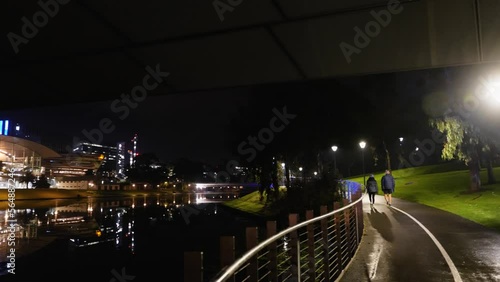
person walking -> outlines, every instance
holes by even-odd
[[[394,193],[395,189],[395,181],[392,175],[390,170],[386,170],[384,175],[381,179],[381,187],[384,194],[384,197],[388,206],[392,206],[392,194]]]
[[[367,182],[366,187],[370,202],[370,207],[374,207],[373,206],[375,202],[375,196],[378,192],[378,185],[376,180],[375,179],[373,174],[368,178]]]

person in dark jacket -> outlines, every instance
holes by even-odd
[[[395,181],[390,171],[391,170],[386,170],[384,175],[381,180],[381,187],[384,194],[384,197],[388,206],[392,206],[392,194],[394,193],[395,187]]]
[[[371,207],[373,207],[373,205],[375,202],[375,196],[378,192],[378,186],[377,182],[374,177],[374,175],[370,175],[370,176],[367,181],[366,185],[367,193],[368,193]]]

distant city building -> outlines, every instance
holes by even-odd
[[[130,151],[128,152],[131,154],[130,161],[130,167],[134,167],[136,158],[138,155],[137,150],[138,136],[136,133],[131,141],[133,145],[133,149]]]
[[[71,153],[67,154],[61,154],[61,157],[47,158],[42,160],[42,163],[46,171],[46,175],[49,177],[59,178],[59,179],[85,176],[89,174],[89,171],[95,171],[99,170],[103,160],[97,156],[93,154],[79,153]]]
[[[118,142],[116,146],[109,146],[84,142],[81,142],[74,147],[73,152],[76,153],[88,154],[96,156],[102,160],[102,164],[96,172],[96,175],[104,177],[111,177],[123,180],[126,178],[126,142]]]
[[[124,170],[124,166],[118,163],[118,158],[120,158],[118,150],[118,146],[124,146],[124,143],[118,143],[117,146],[109,146],[98,144],[94,144],[85,142],[81,142],[74,147],[73,153],[80,153],[84,154],[97,156],[103,162],[99,168],[96,172],[96,175],[100,176],[109,177],[115,177],[119,178],[118,176],[120,169]],[[123,152],[124,148],[120,148],[123,159],[125,158]]]
[[[119,179],[124,179],[126,178],[125,171],[125,166],[126,162],[125,158],[126,150],[125,146],[125,142],[119,142],[117,145],[116,167],[116,177]]]
[[[26,173],[32,173],[35,178],[45,174],[52,184],[63,178],[72,177],[85,176],[89,170],[97,170],[100,166],[102,161],[96,155],[77,153],[61,154],[39,143],[22,138],[12,136],[0,135],[0,160],[1,164],[0,177],[0,188],[7,188],[9,185],[13,185],[17,188],[29,188],[31,184],[22,182],[21,180]]]

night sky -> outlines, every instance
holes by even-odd
[[[2,112],[2,116],[19,122],[29,130],[40,135],[43,143],[59,148],[63,148],[72,142],[73,138],[87,139],[82,131],[96,129],[103,118],[108,118],[113,122],[114,130],[108,134],[103,134],[102,144],[114,144],[120,141],[130,141],[136,132],[139,137],[139,153],[154,152],[164,161],[173,161],[182,157],[209,163],[216,163],[222,160],[235,157],[235,148],[239,142],[235,138],[245,141],[247,135],[255,135],[259,132],[253,129],[267,126],[266,118],[260,119],[248,113],[271,113],[274,107],[288,106],[290,112],[301,112],[313,107],[321,107],[307,112],[306,116],[299,116],[298,123],[306,130],[314,125],[299,123],[317,116],[325,119],[319,123],[328,123],[327,128],[331,128],[332,141],[345,148],[355,149],[358,141],[362,138],[379,142],[385,138],[395,138],[419,133],[426,130],[427,119],[422,109],[422,97],[440,85],[444,70],[410,72],[395,74],[384,74],[307,82],[240,88],[169,95],[151,96],[144,101],[123,120],[119,120],[119,115],[111,110],[112,101],[60,105],[49,107],[36,107]],[[237,120],[256,121],[247,134],[240,132],[246,128],[238,128]],[[236,131],[240,134],[236,137],[232,134]]]

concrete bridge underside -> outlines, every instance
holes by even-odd
[[[171,74],[150,91],[148,95],[159,95],[341,77],[469,65],[487,67],[481,71],[495,71],[500,60],[500,39],[498,32],[500,25],[500,0],[417,0],[413,1],[361,0],[338,1],[322,0],[251,0],[179,1],[143,1],[139,6],[137,1],[120,1],[73,1],[59,5],[57,13],[47,19],[47,25],[39,26],[35,35],[16,45],[6,36],[1,44],[3,50],[0,61],[1,81],[4,92],[9,94],[9,103],[1,103],[3,109],[64,103],[112,100],[119,98],[121,93],[128,93],[148,75],[147,66]],[[32,22],[34,13],[44,10],[38,4],[8,0],[5,4],[10,7],[5,34],[15,34],[23,38],[23,16]]]

